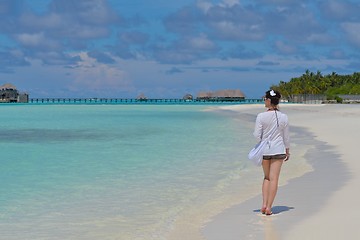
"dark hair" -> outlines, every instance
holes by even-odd
[[[265,98],[266,98],[271,100],[271,104],[274,105],[278,105],[280,100],[281,96],[280,92],[276,90],[268,90],[266,93]]]

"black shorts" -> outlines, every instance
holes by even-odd
[[[263,160],[275,160],[284,159],[286,158],[286,154],[278,154],[274,155],[265,155],[263,156]]]

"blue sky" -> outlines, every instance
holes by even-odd
[[[315,0],[184,0],[180,1],[166,0],[25,0],[0,0],[0,84],[11,82],[20,90],[28,92],[31,97],[136,97],[142,93],[149,98],[180,98],[189,92],[195,96],[201,91],[213,91],[223,89],[241,89],[248,98],[259,98],[273,84],[299,76],[307,69],[325,74],[336,72],[340,74],[350,74],[360,70],[360,1],[340,0],[319,1]]]

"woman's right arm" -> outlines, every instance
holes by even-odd
[[[263,132],[262,130],[262,126],[260,114],[258,114],[256,119],[254,132],[253,133],[254,137],[259,141],[261,141]]]

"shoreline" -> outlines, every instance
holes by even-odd
[[[175,224],[166,238],[170,240],[185,239],[205,239],[202,232],[202,228],[212,219],[225,210],[234,206],[241,204],[258,195],[262,180],[262,170],[246,159],[246,155],[249,149],[255,144],[256,140],[252,137],[252,133],[256,114],[264,110],[263,105],[252,105],[218,106],[209,108],[205,111],[212,111],[217,112],[224,117],[232,118],[235,122],[241,129],[246,128],[248,132],[244,138],[235,141],[246,141],[248,146],[241,154],[236,156],[237,161],[245,162],[246,169],[239,177],[243,180],[235,182],[227,191],[228,193],[209,202],[200,207],[189,209],[179,218],[174,222]],[[301,129],[292,132],[293,137],[298,144],[292,153],[298,156],[296,161],[290,162],[287,166],[287,171],[280,180],[279,185],[283,186],[287,184],[289,180],[303,175],[308,172],[313,171],[312,167],[308,164],[303,156],[313,146],[309,143],[300,142],[302,139]]]
[[[260,214],[259,209],[261,202],[261,188],[259,184],[259,194],[251,199],[227,209],[210,220],[202,229],[202,233],[206,240],[233,239],[294,239],[337,239],[346,236],[353,238],[357,234],[355,225],[359,217],[354,211],[360,197],[357,195],[353,196],[358,177],[354,178],[353,169],[359,169],[359,163],[349,160],[356,159],[355,150],[355,138],[357,131],[350,128],[356,125],[360,112],[360,108],[353,105],[320,105],[282,104],[281,108],[289,117],[291,130],[303,135],[303,141],[313,141],[315,147],[309,150],[304,156],[306,160],[315,170],[309,171],[300,177],[292,178],[283,186],[279,187],[278,194],[275,200],[273,209],[274,215],[269,217]],[[259,113],[263,108],[252,106],[245,107],[239,106],[229,106],[224,109],[247,114]],[[286,170],[287,162],[283,167],[281,178]],[[290,152],[294,151],[293,143]],[[339,211],[339,207],[345,209]],[[348,223],[344,223],[345,219]]]

